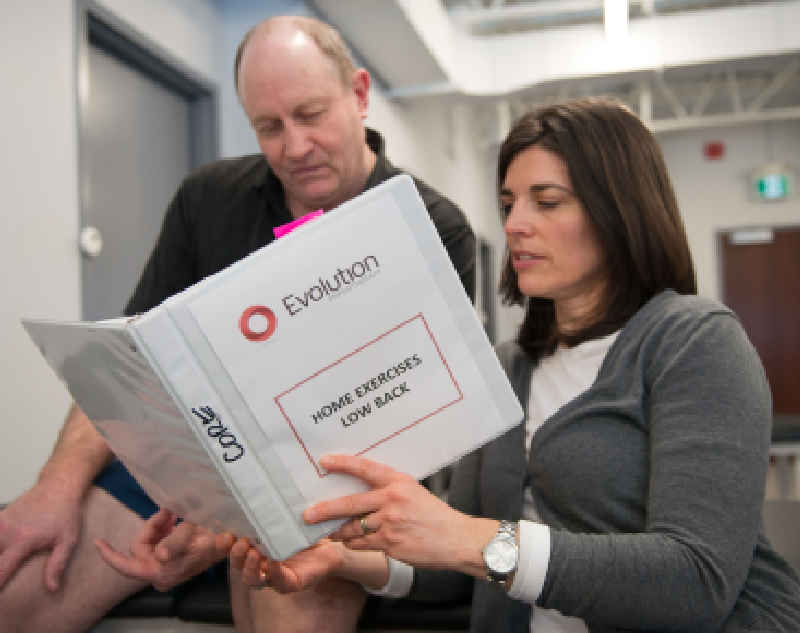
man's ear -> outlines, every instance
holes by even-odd
[[[363,120],[368,116],[369,94],[369,89],[371,81],[371,77],[365,69],[362,68],[355,71],[351,80],[351,87],[355,96],[360,116]]]

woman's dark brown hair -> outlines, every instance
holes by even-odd
[[[525,317],[518,335],[519,344],[536,359],[553,352],[559,342],[571,346],[607,335],[619,329],[655,295],[668,288],[682,294],[697,293],[694,267],[677,201],[659,145],[637,116],[622,104],[606,98],[589,98],[534,110],[517,121],[500,148],[498,160],[497,191],[501,191],[509,166],[517,155],[534,146],[548,150],[561,158],[566,164],[575,193],[587,212],[605,257],[607,286],[605,295],[583,329],[567,334],[557,331],[553,301],[548,299],[524,296],[519,288],[508,252],[499,288],[505,303],[525,306]]]

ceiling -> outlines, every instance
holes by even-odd
[[[487,112],[487,120],[511,116],[535,105],[585,95],[612,95],[629,103],[654,129],[669,130],[745,120],[800,117],[800,0],[629,0],[630,25],[628,41],[615,47],[605,40],[602,21],[602,0],[307,0],[311,10],[338,28],[388,97],[408,101],[431,99],[470,103]]]
[[[475,36],[499,35],[583,24],[603,24],[603,0],[441,0],[444,6],[455,22]],[[635,20],[654,16],[764,3],[768,0],[629,0],[629,18]]]

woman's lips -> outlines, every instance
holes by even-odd
[[[521,270],[536,266],[546,259],[543,256],[527,252],[513,252],[512,265],[515,270]]]

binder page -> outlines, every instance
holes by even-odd
[[[65,384],[70,393],[122,462],[158,506],[167,507],[186,520],[208,527],[217,532],[230,531],[253,539],[258,536],[233,496],[162,383],[125,328],[126,319],[93,323],[64,323],[23,319],[23,325],[50,365]]]

